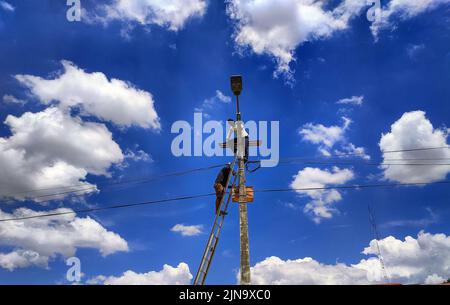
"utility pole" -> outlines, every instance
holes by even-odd
[[[240,282],[241,285],[247,285],[251,284],[250,273],[249,242],[247,207],[247,202],[254,202],[254,193],[252,187],[246,187],[245,170],[246,159],[248,158],[247,153],[248,146],[261,146],[261,140],[249,141],[248,137],[244,129],[244,125],[241,119],[241,115],[239,107],[239,96],[242,90],[242,76],[231,76],[231,88],[236,97],[236,121],[230,119],[228,121],[232,128],[227,135],[227,139],[225,143],[220,143],[220,147],[225,148],[231,148],[234,154],[234,160],[231,166],[233,179],[230,191],[229,186],[231,175],[229,175],[225,188],[225,193],[228,193],[228,197],[223,204],[224,196],[220,204],[221,213],[216,213],[215,220],[194,281],[194,285],[203,285],[207,276],[217,245],[219,237],[229,203],[231,198],[233,202],[238,202],[239,206],[240,238],[240,273],[241,277]],[[235,190],[236,180],[238,180],[238,193],[235,197]],[[237,161],[238,163],[238,173],[233,172]],[[235,137],[232,140],[233,132]]]
[[[246,189],[244,152],[245,150],[245,140],[242,136],[244,127],[242,121],[239,103],[239,96],[242,90],[242,76],[231,76],[231,88],[236,98],[236,129],[235,131],[237,140],[236,151],[238,158],[238,174],[239,196],[239,212],[240,234],[240,285],[248,285],[251,283],[250,270],[249,238],[248,229],[247,198]]]

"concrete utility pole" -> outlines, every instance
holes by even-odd
[[[236,129],[237,147],[236,151],[238,158],[238,174],[239,196],[239,209],[240,231],[240,285],[248,285],[251,283],[250,270],[249,238],[248,231],[248,223],[247,204],[244,156],[245,146],[245,140],[242,136],[244,126],[242,122],[239,104],[239,96],[242,90],[242,76],[231,76],[231,88],[236,97],[236,107],[237,111],[236,118]]]

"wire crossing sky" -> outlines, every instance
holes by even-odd
[[[449,0],[409,1],[398,0],[378,1],[266,0],[212,1],[200,0],[140,1],[52,1],[0,0],[0,284],[191,284],[215,217],[215,178],[222,167],[233,159],[231,152],[223,149],[230,127],[241,125],[226,120],[237,117],[229,76],[242,74],[243,86],[238,103],[250,142],[261,146],[251,146],[246,181],[255,191],[255,201],[248,204],[251,278],[253,284],[378,284],[384,282],[383,268],[393,283],[440,283],[450,278],[450,245],[449,202],[450,144],[448,139],[450,110],[450,4]],[[239,252],[238,205],[230,204],[206,284],[238,284]],[[67,277],[67,262],[80,261],[80,277]],[[367,207],[371,207],[378,237],[374,237]]]
[[[5,219],[0,219],[0,222],[15,221],[47,217],[62,216],[70,214],[90,213],[100,211],[112,209],[119,209],[153,204],[177,201],[197,199],[214,195],[214,193],[207,194],[188,196],[149,201],[137,203],[123,204],[112,205],[101,207],[78,210],[68,210],[60,212],[48,213],[41,213],[37,215]],[[255,190],[255,192],[265,193],[278,192],[303,191],[333,190],[336,189],[358,189],[384,187],[415,186],[421,186],[433,184],[450,184],[450,181],[439,181],[441,182],[429,183],[408,183],[386,184],[358,185],[340,186],[328,187],[306,188],[267,189]]]

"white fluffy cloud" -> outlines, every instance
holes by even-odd
[[[19,117],[9,115],[4,122],[10,128],[12,136],[0,139],[0,196],[11,197],[22,199],[28,196],[36,196],[40,193],[25,194],[24,191],[76,185],[88,191],[94,191],[95,187],[84,181],[87,174],[106,175],[108,169],[112,164],[122,162],[124,157],[120,148],[112,139],[112,135],[103,124],[88,122],[83,122],[80,118],[72,117],[66,112],[54,107],[50,107],[41,112],[35,113],[28,112]]]
[[[349,21],[354,17],[374,11],[373,3],[363,0],[342,0],[335,6],[328,1],[321,0],[229,0],[226,13],[235,24],[234,40],[238,48],[248,48],[255,54],[267,54],[276,60],[277,66],[275,76],[282,74],[287,77],[288,81],[292,80],[292,70],[289,64],[295,60],[295,49],[306,42],[329,38],[335,33],[347,29],[349,25]],[[383,7],[376,9],[375,20],[371,25],[372,33],[376,39],[381,29],[389,29],[394,27],[396,21],[409,19],[439,6],[450,2],[450,0],[392,0]]]
[[[104,124],[82,121],[81,116],[94,116],[101,120],[110,121],[122,127],[136,126],[160,130],[159,118],[154,108],[154,102],[151,93],[136,88],[129,83],[116,79],[109,79],[101,72],[88,73],[67,61],[61,61],[65,70],[51,79],[44,79],[38,76],[28,75],[16,75],[16,79],[44,104],[50,106],[46,110],[35,113],[25,113],[19,117],[9,115],[4,122],[10,128],[12,136],[0,139],[0,169],[4,174],[0,176],[0,196],[19,198],[42,196],[44,192],[39,192],[24,194],[24,191],[39,189],[58,188],[75,185],[84,189],[86,193],[97,190],[94,186],[84,180],[88,174],[107,175],[110,167],[115,164],[120,166],[124,159],[150,161],[149,155],[141,151],[137,153],[127,151],[125,157],[119,145],[112,139],[112,134]],[[5,95],[4,100],[8,102],[17,101],[14,97]],[[71,116],[72,109],[80,110],[78,116]]]
[[[370,284],[384,282],[377,254],[376,243],[373,239],[368,247],[364,249],[362,253],[371,257],[361,260],[358,264],[349,265],[341,263],[335,264],[323,264],[309,257],[295,260],[283,260],[277,257],[270,257],[256,264],[251,268],[253,284]],[[408,284],[413,283],[423,283],[432,284],[441,283],[450,277],[450,236],[420,232],[417,238],[407,236],[403,241],[390,236],[379,241],[380,249],[391,281]]]
[[[364,147],[358,147],[348,141],[346,134],[352,121],[346,117],[342,117],[343,122],[342,126],[335,125],[329,126],[325,126],[322,124],[318,124],[308,123],[302,126],[302,127],[299,131],[303,141],[318,145],[318,149],[321,154],[326,157],[332,157],[331,149],[339,144],[341,148],[333,150],[335,155],[341,157],[346,157],[350,156],[355,157],[360,157],[369,161],[370,156],[366,154]]]
[[[306,42],[327,38],[337,31],[346,29],[350,18],[361,10],[366,5],[365,1],[353,0],[342,1],[340,5],[334,9],[327,8],[327,1],[309,0],[230,0],[227,9],[228,16],[235,22],[236,31],[234,37],[237,47],[249,47],[255,54],[267,54],[273,57],[277,63],[276,75],[283,74],[289,78],[293,75],[289,64],[295,59],[294,52],[296,47]]]
[[[390,236],[383,239],[378,242],[389,276],[394,281],[404,283],[424,283],[428,277],[433,275],[448,279],[450,276],[450,237],[443,234],[432,234],[421,231],[416,238],[409,236],[405,237],[403,241]],[[380,268],[376,258],[361,260],[355,267],[367,270],[373,276],[377,274],[375,268]],[[377,255],[377,246],[374,240],[364,249],[363,254],[370,255]],[[368,277],[372,280],[376,279]]]
[[[145,273],[139,273],[129,270],[125,272],[120,277],[108,276],[108,277],[100,275],[88,281],[88,284],[122,285],[189,285],[191,280],[193,277],[186,263],[180,263],[176,268],[169,265],[164,265],[162,270],[158,271],[152,271]]]
[[[252,284],[261,285],[309,285],[366,284],[368,283],[366,273],[364,270],[359,269],[343,264],[329,265],[323,264],[309,257],[293,260],[283,260],[277,257],[273,256],[267,258],[251,267]]]
[[[331,171],[315,168],[307,167],[297,173],[293,178],[293,180],[290,186],[293,189],[316,188],[322,188],[331,185],[341,185],[346,183],[354,178],[354,174],[352,170],[348,169],[339,169],[338,167],[334,167]],[[304,209],[305,213],[312,215],[313,219],[316,223],[320,223],[322,219],[327,219],[332,218],[337,211],[333,206],[333,204],[343,199],[340,192],[334,189],[328,189],[326,190],[308,190],[304,191],[300,190],[295,191],[299,194],[310,197],[313,200],[307,204]]]
[[[109,255],[119,251],[128,251],[128,245],[126,241],[116,233],[107,230],[97,222],[89,217],[83,218],[78,217],[74,214],[68,214],[63,216],[35,218],[22,221],[14,221],[0,222],[0,245],[3,246],[13,247],[17,249],[10,253],[0,253],[0,266],[9,270],[26,267],[32,265],[46,267],[50,259],[60,255],[67,257],[75,255],[77,248],[87,248],[98,249],[103,256]],[[0,219],[5,219],[25,217],[40,215],[43,213],[24,208],[20,208],[11,213],[7,213],[0,210]],[[71,209],[62,208],[55,210],[45,212],[47,213],[55,213],[72,212]]]
[[[391,126],[391,131],[382,135],[379,144],[381,151],[390,151],[405,150],[419,148],[426,148],[443,147],[448,146],[446,141],[447,137],[447,130],[435,129],[432,124],[426,117],[424,111],[413,111],[402,114],[404,115]],[[450,171],[450,166],[440,165],[418,166],[404,165],[389,166],[382,166],[385,179],[403,183],[432,182],[444,179]],[[450,149],[436,149],[434,150],[412,151],[393,153],[383,153],[383,159],[450,159]],[[394,163],[404,163],[410,164],[415,163],[442,163],[442,161],[395,161]],[[392,161],[383,161],[387,163],[393,163]]]
[[[21,268],[25,268],[31,266],[38,266],[44,268],[48,267],[48,257],[44,256],[40,256],[40,254],[34,251],[26,250],[17,250],[7,253],[0,253],[0,267],[6,269],[10,271],[14,271],[16,269]]]
[[[203,233],[203,226],[201,225],[191,225],[175,224],[171,229],[172,232],[180,233],[183,236],[194,236],[199,235]]]
[[[305,124],[299,132],[303,140],[329,148],[333,147],[337,142],[344,141],[345,137],[345,132],[348,128],[351,123],[351,120],[345,117],[342,117],[344,122],[342,126],[338,126],[334,125],[328,127],[321,124],[317,124],[309,123]]]
[[[132,125],[159,130],[160,128],[159,118],[154,107],[154,101],[152,96],[149,92],[137,89],[130,83],[114,78],[110,80],[101,72],[88,73],[67,61],[61,61],[64,71],[60,75],[53,79],[44,79],[38,76],[26,75],[16,75],[16,79],[28,88],[43,103],[47,105],[56,102],[60,108],[80,108],[82,115],[92,115],[97,117],[102,120],[110,121],[118,125],[127,127]]]
[[[401,20],[399,21],[410,19],[419,15],[426,12],[436,8],[441,5],[450,3],[450,0],[413,0],[415,1],[407,0],[392,0],[384,7],[382,7],[375,21],[371,26],[372,33],[376,37],[378,36],[380,31],[384,29],[389,29],[394,27],[396,20]]]
[[[197,17],[202,17],[206,11],[207,5],[206,0],[114,0],[112,4],[106,5],[102,7],[103,14],[97,17],[102,21],[107,22],[114,20],[120,20],[128,22],[136,22],[142,25],[148,25],[155,24],[173,31],[177,31],[183,28],[186,23],[191,19]]]

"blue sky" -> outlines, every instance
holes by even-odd
[[[31,90],[37,86],[17,79],[17,75],[37,76],[43,79],[58,79],[64,72],[61,61],[66,60],[86,75],[97,72],[125,82],[126,92],[150,92],[153,104],[160,126],[148,126],[135,120],[140,110],[130,105],[130,125],[118,123],[116,117],[108,119],[109,109],[92,107],[91,111],[71,106],[64,109],[64,120],[78,119],[104,126],[112,135],[102,143],[110,148],[115,141],[122,153],[112,154],[101,169],[111,174],[108,178],[90,169],[100,165],[83,165],[87,173],[82,180],[99,186],[100,191],[77,200],[68,197],[43,204],[17,198],[4,191],[1,212],[11,213],[20,207],[43,211],[63,206],[72,209],[121,203],[129,203],[211,192],[216,170],[125,188],[102,190],[102,181],[146,177],[226,162],[227,157],[173,157],[170,147],[175,135],[170,133],[171,124],[179,119],[193,123],[194,110],[210,99],[215,106],[207,110],[210,119],[223,120],[234,115],[234,105],[216,98],[217,90],[230,97],[229,75],[242,74],[245,82],[240,104],[244,120],[280,121],[280,158],[305,157],[327,161],[324,150],[333,155],[349,151],[350,144],[363,149],[373,164],[384,161],[379,145],[383,134],[391,136],[383,143],[385,150],[406,149],[447,143],[450,89],[450,7],[447,1],[435,0],[427,7],[412,8],[400,1],[399,12],[387,1],[382,1],[382,16],[377,27],[366,19],[367,5],[351,11],[351,19],[338,14],[339,1],[286,1],[264,19],[256,15],[270,9],[271,1],[261,1],[262,7],[239,5],[240,1],[190,1],[186,19],[162,14],[163,24],[150,15],[141,23],[111,1],[104,2],[122,14],[107,16],[95,1],[81,0],[83,11],[80,22],[68,22],[65,1],[7,1],[13,9],[0,6],[0,121],[5,122],[8,116],[21,117],[25,113],[41,113],[52,107],[59,109],[65,103],[49,93],[51,101],[45,102],[44,93]],[[306,277],[304,272],[326,273],[320,266],[329,265],[333,271],[338,262],[345,264],[342,277],[333,273],[337,283],[360,282],[361,278],[350,265],[361,264],[359,271],[368,269],[361,260],[376,256],[361,254],[373,238],[368,220],[367,205],[371,204],[375,211],[387,267],[392,270],[392,280],[407,282],[429,282],[433,274],[440,278],[450,278],[450,236],[447,185],[338,191],[340,198],[325,204],[333,211],[329,216],[305,210],[307,204],[327,200],[328,193],[256,193],[255,203],[249,204],[249,220],[251,265],[264,262],[254,269],[256,283],[321,283],[319,279]],[[187,263],[191,274],[195,275],[213,218],[213,198],[100,212],[89,216],[100,226],[126,243],[128,252],[119,246],[103,257],[100,250],[108,244],[86,246],[75,242],[75,255],[82,261],[83,282],[103,275],[117,281],[127,269],[139,274],[162,270],[165,263],[175,268],[181,263]],[[274,168],[263,168],[247,176],[248,184],[260,189],[289,187],[296,179],[299,184],[340,185],[397,182],[433,182],[445,180],[449,166],[428,167],[422,171],[404,165],[394,172],[385,171],[360,157],[338,159],[355,165],[309,165],[320,177],[307,175],[303,164],[281,164]],[[43,241],[26,240],[16,233],[10,242],[0,242],[0,283],[67,284],[64,254]],[[232,205],[207,282],[211,284],[235,284],[239,261],[238,207]],[[9,124],[1,123],[0,127],[1,147],[0,166],[6,174],[9,155],[5,154],[8,145],[24,145],[27,158],[32,158],[38,147],[8,140],[14,133]],[[47,265],[29,262],[6,269],[7,254],[26,250],[48,257]],[[393,250],[396,241],[403,247],[407,236],[423,241],[411,255],[415,260],[400,263]],[[285,8],[304,10],[312,7],[319,17],[309,31],[307,18],[282,18]],[[170,229],[177,224],[203,226],[203,234],[184,236]],[[449,158],[448,150],[395,156]],[[437,252],[442,265],[438,270],[427,259],[427,251]],[[415,264],[423,264],[424,269],[408,277],[394,268],[408,270]],[[362,105],[336,102],[350,97],[362,97]],[[62,158],[50,146],[51,156],[39,162],[56,162]],[[273,256],[279,257],[279,273],[268,267],[274,262],[265,259]],[[264,31],[278,25],[286,27],[272,37]],[[248,23],[230,16],[234,13],[250,16]],[[243,29],[253,30],[258,41],[249,40]],[[2,173],[2,185],[16,179]],[[297,273],[293,278],[283,271],[291,266]],[[280,50],[294,57],[287,61],[278,55]],[[310,256],[318,265],[297,261]],[[185,270],[177,270],[180,280],[186,282]],[[14,225],[6,222],[0,229],[1,234]],[[73,95],[83,91],[74,81]],[[341,179],[337,175],[345,170],[352,174]],[[436,238],[443,238],[440,248],[434,248]],[[151,1],[145,1],[148,10],[155,9]],[[336,178],[325,182],[320,174]],[[25,165],[42,166],[26,159]],[[324,134],[333,144],[328,145],[323,141]],[[391,125],[397,122],[398,131],[391,130]],[[268,20],[265,28],[257,21]],[[256,43],[265,46],[259,52]],[[346,127],[344,117],[352,122]],[[290,68],[283,71],[283,62]],[[313,133],[314,139],[304,136]]]

